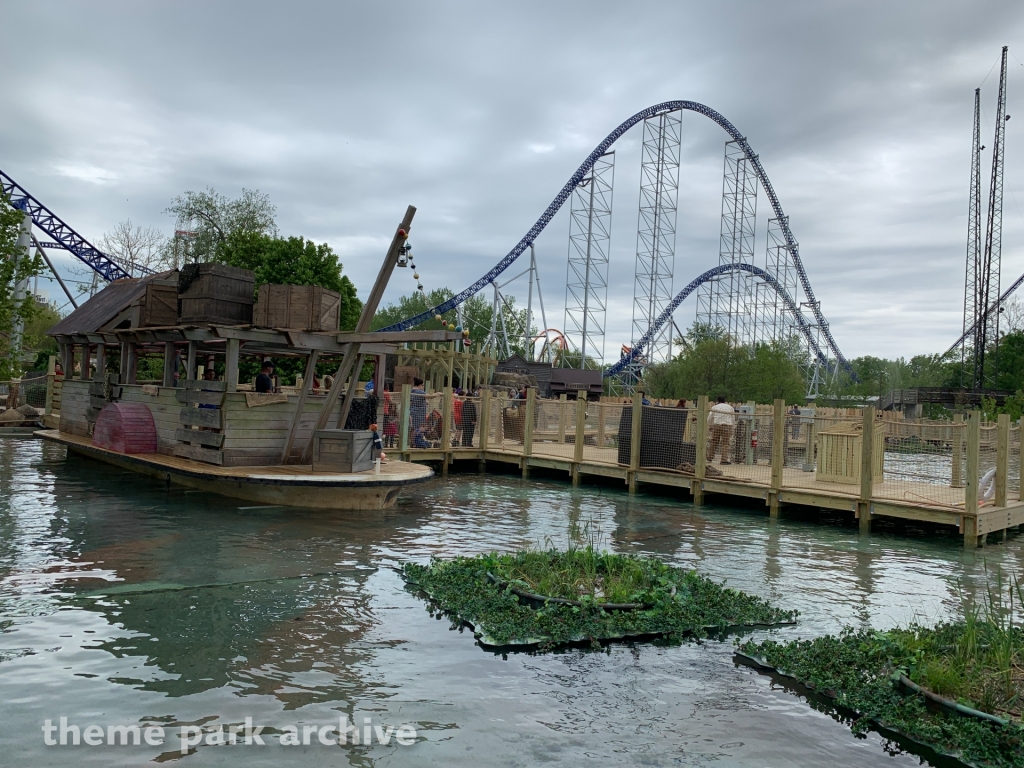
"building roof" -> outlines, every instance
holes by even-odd
[[[153,280],[168,277],[172,272],[164,272],[140,278],[129,278],[113,281],[49,330],[47,335],[54,336],[88,333],[110,330],[110,324],[135,302],[145,296],[147,284]]]

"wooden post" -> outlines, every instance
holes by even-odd
[[[973,410],[968,413],[967,428],[967,450],[964,517],[963,523],[964,547],[970,549],[978,548],[979,540],[977,529],[977,521],[979,493],[980,415],[980,411]]]
[[[52,409],[54,386],[56,374],[55,370],[56,362],[56,357],[51,354],[48,359],[46,393],[44,411],[45,416],[52,414]]]
[[[527,394],[523,432],[523,444],[522,475],[525,480],[529,475],[529,464],[528,460],[532,453],[533,426],[535,407],[536,393],[536,389],[531,387],[527,390]]]
[[[597,429],[597,433],[595,437],[595,441],[596,447],[601,448],[606,447],[606,407],[603,400],[598,402],[597,406],[598,410]]]
[[[773,405],[773,431],[771,461],[771,490],[769,494],[770,518],[778,518],[780,514],[780,507],[779,494],[782,488],[784,478],[785,444],[786,425],[785,420],[785,401],[781,399],[775,399]]]
[[[319,350],[313,350],[308,358],[303,381],[289,433],[282,453],[281,464],[288,464],[293,444],[297,435],[308,393],[312,390]],[[195,342],[190,342],[190,357],[194,363],[194,350],[192,346]]]
[[[702,484],[706,475],[707,458],[708,412],[708,395],[699,395],[697,403],[697,419],[694,432],[695,440],[695,478],[691,486],[694,504],[700,506],[703,502],[704,495]]]
[[[586,417],[588,402],[586,396],[582,396],[577,393],[575,420],[574,455],[574,462],[572,468],[572,481],[574,485],[579,485],[580,481],[580,466],[583,460],[585,439],[585,433]]]
[[[411,406],[411,385],[407,383],[402,385],[400,405],[399,421],[399,447],[400,453],[404,455],[408,453],[409,449],[410,408]]]
[[[65,380],[73,377],[74,355],[74,344],[62,343],[59,346],[61,363]]]
[[[137,348],[134,343],[130,342],[127,344],[128,352],[127,376],[124,382],[130,384],[137,384],[137,362],[138,364]]]
[[[443,453],[442,462],[442,475],[447,477],[448,471],[448,467],[452,455],[451,434],[451,430],[453,415],[453,390],[451,386],[447,386],[443,388],[442,402],[442,412],[441,445]]]
[[[559,396],[559,413],[558,434],[557,441],[560,445],[565,443],[567,407],[567,394],[563,393]]]
[[[120,342],[119,363],[120,381],[123,383],[128,383],[128,365],[129,363],[127,347],[128,347],[128,342]]]
[[[238,367],[239,359],[240,343],[238,339],[227,339],[226,344],[225,378],[226,392],[232,393],[237,391],[239,374]]]
[[[79,369],[78,376],[75,377],[73,369],[67,374],[69,378],[77,378],[79,380],[88,380],[90,377],[90,348],[88,344],[84,344],[79,346],[81,347],[81,360],[79,364]],[[74,360],[74,352],[73,357]]]
[[[186,371],[186,379],[191,381],[196,379],[197,363],[196,357],[197,355],[197,341],[189,341],[188,345]]]
[[[1010,419],[1009,414],[999,414],[997,420],[997,447],[994,503],[995,507],[1007,507],[1008,470],[1009,464],[1009,441]]]
[[[173,376],[174,368],[175,351],[173,342],[164,342],[164,357],[162,386],[167,387],[174,387],[174,382]],[[238,342],[235,340],[236,347]],[[232,342],[229,339],[228,344]]]
[[[1019,442],[1019,479],[1018,499],[1024,502],[1024,416],[1019,422],[1019,430],[1018,434]]]
[[[480,444],[482,453],[488,450],[489,439],[491,392],[488,388],[481,391],[481,401],[480,399],[481,412],[479,424],[480,426]]]
[[[875,409],[871,406],[863,408],[862,419],[862,439],[860,489],[860,496],[858,507],[859,530],[863,533],[870,533],[871,523],[871,499],[873,487],[873,436],[875,425]]]
[[[633,394],[631,426],[630,461],[628,476],[628,493],[636,493],[636,474],[640,464],[642,407],[643,391],[638,389]]]
[[[105,381],[106,359],[106,344],[102,343],[96,344],[96,357],[97,363],[93,378],[98,381]]]
[[[952,476],[951,487],[956,488],[964,487],[963,474],[963,466],[962,462],[963,452],[964,429],[960,425],[963,421],[963,414],[954,414],[953,418],[952,437],[952,455],[951,460]]]

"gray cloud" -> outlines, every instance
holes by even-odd
[[[972,96],[1006,44],[1023,53],[1024,8],[1014,2],[930,3],[527,3],[241,4],[31,3],[5,8],[0,166],[93,241],[124,218],[170,230],[173,224],[162,212],[175,194],[209,185],[230,196],[246,186],[271,194],[282,231],[332,243],[364,295],[376,273],[387,236],[409,202],[419,206],[414,237],[425,285],[460,289],[477,279],[519,239],[594,145],[626,117],[652,103],[679,98],[701,101],[723,113],[746,134],[768,171],[790,218],[816,292],[844,354],[895,356],[942,350],[960,333]],[[686,115],[675,285],[680,287],[717,261],[724,133],[702,117]],[[634,131],[618,144],[607,355],[629,338],[636,238],[639,137]],[[1024,149],[1013,120],[1008,127],[1003,269],[1005,284],[1024,271]],[[561,327],[569,221],[563,212],[537,242],[549,322]],[[990,144],[997,72],[984,81],[985,143]],[[1024,92],[1024,66],[1011,55],[1010,114]],[[763,258],[767,202],[759,200],[757,258]],[[412,278],[399,272],[388,296],[411,290]],[[682,327],[694,318],[692,299],[676,313]]]

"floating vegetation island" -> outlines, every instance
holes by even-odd
[[[407,563],[402,570],[406,582],[426,594],[434,607],[452,618],[453,627],[469,626],[484,647],[520,647],[546,650],[565,645],[627,639],[659,639],[676,643],[686,637],[746,627],[769,626],[793,623],[797,612],[779,609],[759,598],[720,585],[693,571],[672,567],[655,559],[602,552],[591,546],[567,551],[549,550],[461,557],[450,560],[433,559],[429,566]]]
[[[848,629],[839,635],[785,643],[771,641],[742,643],[737,656],[744,662],[793,679],[819,697],[819,706],[851,721],[854,733],[862,733],[875,726],[895,733],[969,765],[1024,768],[1024,728],[1021,715],[1024,708],[1024,629],[1013,624],[1012,593],[1009,612],[992,606],[982,615],[970,609],[963,620],[928,628],[917,626],[884,632]]]

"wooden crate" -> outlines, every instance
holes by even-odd
[[[140,304],[140,325],[145,327],[162,326],[175,326],[178,322],[178,305],[177,276],[172,279],[150,281],[146,287],[146,293]]]
[[[179,279],[179,297],[180,304],[179,323],[186,325],[247,325],[252,323],[253,295],[255,280],[253,271],[212,263],[184,266]]]
[[[314,447],[312,461],[312,470],[316,472],[349,473],[366,471],[373,468],[375,459],[371,432],[364,430],[350,430],[328,429],[314,432]]]
[[[860,485],[863,435],[859,424],[851,424],[847,422],[819,431],[816,437],[818,442],[816,480],[855,485]],[[872,483],[881,483],[884,478],[884,463],[885,431],[883,425],[877,424],[873,432],[872,466]]]
[[[269,328],[296,329],[315,332],[320,331],[335,332],[339,327],[340,294],[320,286],[263,284],[259,286],[258,295],[253,315],[253,324],[258,327]]]

